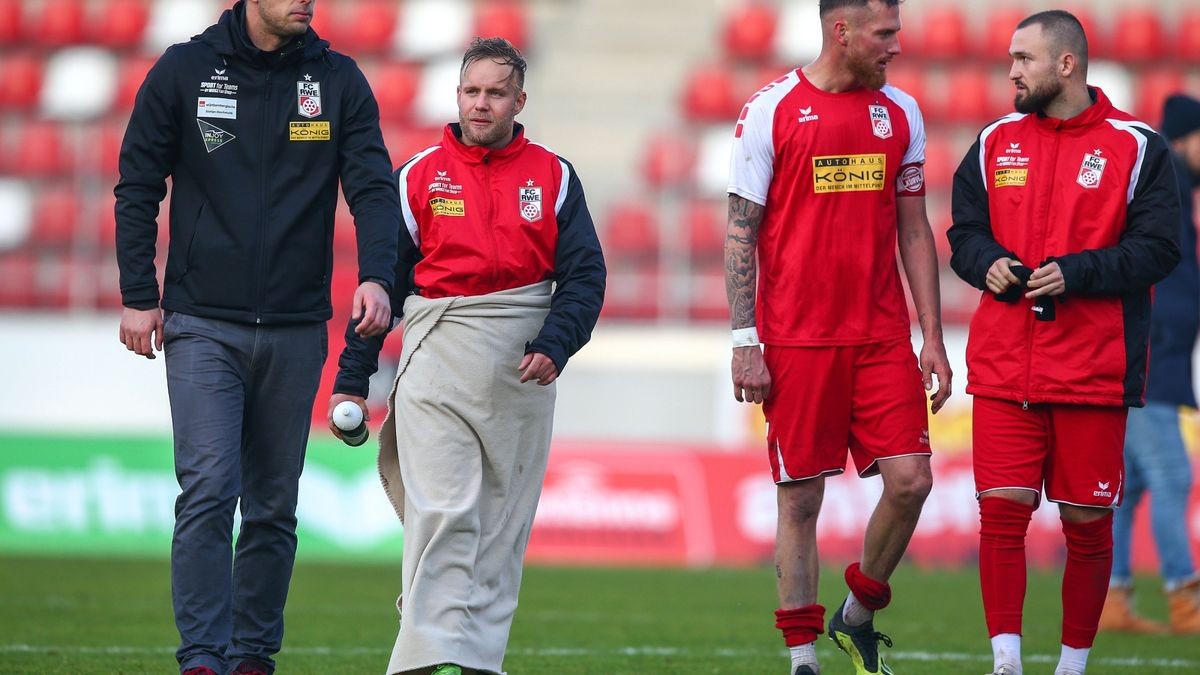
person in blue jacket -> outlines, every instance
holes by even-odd
[[[1181,433],[1180,406],[1196,408],[1197,402],[1193,386],[1192,354],[1200,327],[1200,273],[1197,262],[1197,238],[1193,194],[1200,178],[1200,100],[1178,93],[1164,101],[1162,135],[1169,141],[1181,198],[1180,245],[1182,256],[1178,267],[1156,286],[1151,317],[1149,365],[1145,408],[1130,410],[1124,452],[1126,471],[1125,501],[1114,515],[1114,557],[1109,589],[1100,623],[1101,630],[1143,633],[1163,632],[1167,627],[1139,615],[1133,608],[1131,550],[1134,513],[1145,493],[1149,492],[1151,526],[1169,610],[1169,629],[1177,633],[1200,634],[1200,578],[1196,575],[1187,523],[1187,508],[1193,473]]]
[[[128,350],[150,359],[164,350],[173,424],[175,469],[179,485],[171,559],[172,601],[181,643],[176,654],[181,672],[193,675],[272,673],[283,635],[283,612],[295,555],[297,492],[321,369],[326,357],[334,217],[339,181],[353,214],[357,233],[359,281],[351,309],[360,336],[378,335],[388,328],[401,211],[378,121],[378,106],[365,78],[353,60],[335,51],[311,29],[314,0],[240,0],[200,35],[168,49],[149,72],[138,93],[120,153],[120,180],[116,187],[117,254],[123,306],[119,338]],[[170,232],[161,297],[155,260],[159,207],[171,178]],[[235,508],[240,508],[241,524],[235,547],[232,535]]]

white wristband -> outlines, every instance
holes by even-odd
[[[732,330],[732,340],[734,348],[760,345],[759,338],[755,326]]]

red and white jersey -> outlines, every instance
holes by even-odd
[[[896,259],[897,223],[896,195],[923,196],[925,135],[922,117],[915,99],[890,84],[878,90],[864,88],[833,94],[816,88],[798,69],[764,87],[748,101],[737,122],[731,156],[729,192],[766,207],[758,236],[757,329],[763,343],[787,346],[853,345],[882,341],[909,334],[909,321]]]

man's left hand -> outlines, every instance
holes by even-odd
[[[933,376],[936,375],[938,387],[930,397],[931,402],[931,412],[935,414],[941,409],[952,393],[952,373],[948,360],[943,342],[939,340],[925,341],[920,354],[920,363],[924,388],[928,391],[933,390]]]
[[[352,319],[359,321],[354,330],[360,337],[372,337],[385,333],[390,329],[391,317],[390,299],[386,290],[376,282],[370,281],[364,281],[357,289],[354,295],[352,307]]]
[[[558,377],[558,371],[553,361],[546,355],[536,352],[532,352],[524,355],[519,367],[521,374],[520,382],[524,383],[531,380],[536,380],[538,384],[544,386],[553,382]]]
[[[1037,268],[1031,275],[1026,287],[1032,290],[1026,293],[1025,297],[1031,299],[1041,296],[1050,296],[1059,295],[1065,292],[1065,279],[1057,262],[1051,262],[1047,265]]]

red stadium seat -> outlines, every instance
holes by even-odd
[[[697,321],[714,321],[729,322],[729,308],[725,285],[725,277],[723,265],[713,264],[694,271],[688,280],[688,318]]]
[[[342,39],[340,28],[343,22],[339,20],[346,7],[343,3],[338,5],[321,7],[314,13],[310,26],[320,38],[330,42],[333,49],[341,51],[349,48]]]
[[[767,61],[773,54],[775,34],[778,17],[775,7],[759,0],[751,0],[735,8],[725,16],[722,40],[726,52],[731,58],[757,62]]]
[[[0,109],[19,110],[28,110],[37,106],[43,77],[43,68],[42,61],[29,52],[17,52],[0,57]]]
[[[127,123],[123,121],[119,123],[105,123],[92,127],[87,133],[91,146],[90,154],[86,159],[87,165],[98,171],[104,176],[113,177],[119,175],[119,155]]]
[[[1200,6],[1182,10],[1176,22],[1176,41],[1174,53],[1176,57],[1195,63],[1200,61]]]
[[[135,49],[140,45],[149,17],[149,10],[146,0],[108,0],[99,6],[93,30],[89,30],[89,37],[102,45],[116,49]]]
[[[603,318],[635,320],[650,320],[659,317],[662,276],[656,266],[627,266],[618,264],[610,267],[606,288],[605,299],[601,314]]]
[[[83,2],[79,0],[46,0],[39,14],[35,16],[28,32],[29,38],[39,44],[51,47],[58,47],[78,44],[83,41],[85,19]]]
[[[414,102],[418,92],[422,69],[420,65],[403,62],[385,62],[377,65],[370,73],[370,83],[379,105],[381,120],[406,120],[411,118]]]
[[[686,231],[688,249],[693,266],[702,266],[722,263],[724,249],[726,225],[726,202],[722,200],[693,200],[686,205],[683,212],[683,223]]]
[[[695,148],[691,141],[682,135],[666,133],[651,136],[643,150],[642,165],[642,176],[650,186],[660,189],[665,188],[669,189],[686,185],[690,181],[695,160]]]
[[[10,253],[0,254],[0,307],[19,308],[25,308],[34,306],[34,291],[36,272],[36,260],[28,251],[20,251]]]
[[[683,89],[682,100],[682,108],[686,117],[692,121],[707,122],[730,121],[735,120],[746,98],[739,95],[734,75],[728,67],[718,64],[713,64],[694,69],[688,76]]]
[[[1112,44],[1112,57],[1125,62],[1138,62],[1156,60],[1166,55],[1169,47],[1165,32],[1159,17],[1159,10],[1146,7],[1130,7],[1122,10],[1117,14],[1115,22],[1119,28],[1114,33]]]
[[[607,217],[606,225],[601,234],[601,239],[607,252],[616,260],[640,263],[657,263],[659,248],[658,224],[655,215],[650,207],[639,203],[627,202],[614,205],[610,210]]]
[[[958,59],[967,53],[967,35],[966,22],[961,10],[954,6],[944,5],[927,9],[924,14],[916,38],[905,40],[905,33],[901,33],[902,48],[910,52],[932,59]]]
[[[397,3],[384,0],[361,0],[348,7],[342,6],[341,21],[336,30],[336,35],[345,48],[356,53],[382,53],[390,48],[397,19]]]
[[[1082,5],[1067,8],[1080,22],[1088,39],[1089,59],[1095,59],[1110,58],[1112,51],[1112,46],[1109,33],[1104,25],[1099,22],[1092,13]]]
[[[1009,5],[1002,5],[992,9],[987,16],[985,21],[981,39],[976,42],[978,49],[977,53],[980,57],[993,60],[1011,62],[1009,51],[1012,36],[1018,24],[1033,12],[1026,8]]]
[[[0,45],[14,45],[19,44],[22,38],[23,21],[22,0],[0,0]]]
[[[65,137],[64,128],[52,122],[44,121],[36,121],[28,123],[15,134],[15,148],[8,159],[8,171],[33,177],[47,177],[65,174],[73,168],[73,156],[71,152],[71,145]]]
[[[111,191],[106,191],[94,204],[96,223],[96,240],[101,250],[108,251],[115,249],[116,239],[115,198]]]
[[[44,309],[60,309],[68,307],[71,303],[71,289],[75,286],[77,278],[90,276],[91,266],[90,262],[76,259],[60,253],[38,255],[35,270],[33,297],[34,307]]]
[[[925,170],[927,191],[950,190],[954,172],[962,156],[955,157],[955,152],[951,150],[951,142],[945,133],[927,134]]]
[[[64,185],[42,188],[36,199],[34,225],[31,240],[38,246],[60,249],[68,249],[76,233],[81,211],[80,201],[74,190]]]
[[[509,0],[490,0],[477,7],[474,18],[474,35],[489,37],[505,37],[519,49],[524,49],[528,44],[529,23],[523,7],[520,3]]]
[[[887,77],[888,83],[902,90],[915,98],[924,112],[927,106],[925,80],[925,72],[920,68],[893,63],[887,67]]]
[[[385,143],[392,163],[395,167],[399,167],[416,153],[440,142],[442,134],[442,128],[434,128],[416,127],[405,125],[384,125],[382,129]]]
[[[117,90],[113,105],[115,111],[128,111],[132,110],[136,95],[149,71],[155,63],[155,59],[146,57],[137,56],[122,60],[119,68]]]
[[[945,118],[954,121],[973,124],[998,116],[999,112],[993,104],[993,88],[987,71],[972,65],[954,69],[947,74],[947,83],[945,91],[949,98],[944,111]]]
[[[1168,96],[1185,90],[1185,79],[1180,70],[1171,67],[1153,66],[1139,72],[1133,79],[1137,83],[1135,108],[1132,112],[1137,118],[1159,129],[1162,121],[1162,106]]]

